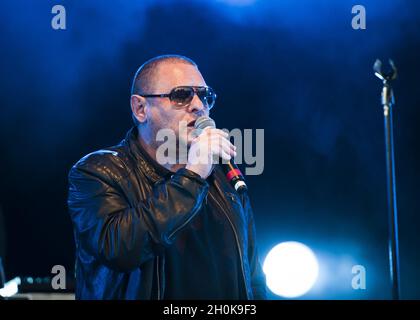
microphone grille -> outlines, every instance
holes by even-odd
[[[201,116],[196,120],[195,125],[194,124],[195,129],[204,129],[207,127],[216,128],[216,126],[214,120],[209,117],[205,116]]]

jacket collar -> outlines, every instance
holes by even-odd
[[[150,156],[142,146],[139,140],[138,133],[138,128],[134,125],[127,133],[125,138],[122,143],[126,145],[140,168],[146,175],[148,179],[149,179],[154,183],[172,174],[172,172],[161,165]]]

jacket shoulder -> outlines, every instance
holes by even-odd
[[[127,176],[131,172],[129,152],[125,146],[120,145],[98,150],[88,154],[83,157],[73,165],[69,173],[69,179],[80,176],[80,174],[86,175],[85,174],[107,178],[117,181]]]

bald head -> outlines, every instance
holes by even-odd
[[[165,63],[182,63],[190,65],[197,67],[196,63],[190,59],[184,56],[180,55],[162,55],[151,59],[145,62],[137,71],[134,78],[132,85],[131,94],[149,94],[153,93],[154,86],[154,82],[158,80],[155,76],[159,67],[160,66]]]

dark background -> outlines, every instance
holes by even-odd
[[[0,12],[0,102],[0,204],[4,217],[3,243],[0,247],[8,279],[17,276],[47,276],[53,265],[63,264],[71,275],[73,269],[74,247],[71,222],[66,210],[67,173],[72,164],[89,152],[118,143],[131,125],[129,91],[134,71],[146,60],[159,54],[174,53],[186,55],[196,61],[206,80],[218,93],[218,101],[212,115],[220,128],[265,129],[265,166],[263,175],[247,177],[255,213],[261,260],[276,243],[290,240],[301,241],[314,250],[320,262],[321,274],[314,288],[303,299],[387,299],[391,297],[388,272],[386,185],[382,109],[380,103],[381,82],[373,75],[372,66],[376,58],[393,58],[399,70],[399,77],[395,82],[396,103],[394,116],[398,202],[400,227],[402,298],[420,298],[419,213],[419,108],[420,4],[413,1],[305,1],[301,0],[265,1],[261,0],[199,1],[2,1]],[[64,4],[67,14],[67,30],[51,29],[51,7],[56,4]],[[351,289],[352,265],[365,265],[367,273],[367,290]],[[357,4],[365,5],[367,15],[367,30],[353,30],[351,7]]]

